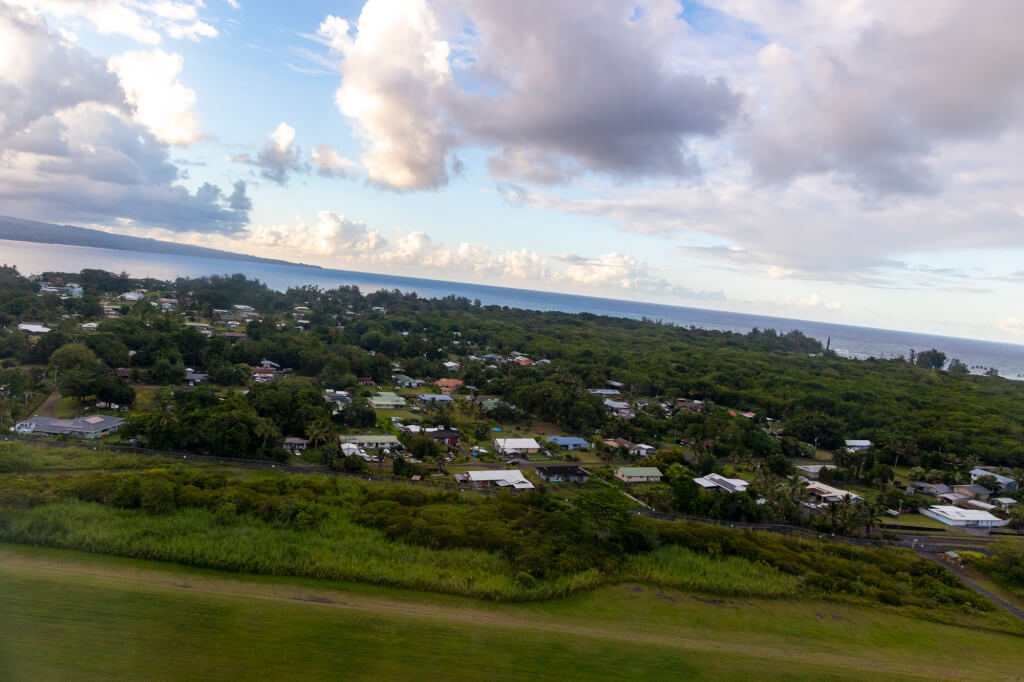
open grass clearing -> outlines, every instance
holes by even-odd
[[[0,677],[7,679],[299,679],[343,677],[347,679],[662,679],[685,676],[689,679],[920,679],[944,676],[1013,679],[1018,672],[1020,636],[918,620],[890,611],[812,602],[713,599],[677,591],[658,591],[639,584],[619,585],[560,600],[522,605],[496,605],[460,598],[313,581],[238,578],[217,573],[61,551],[0,545],[0,597],[6,616],[0,620]]]

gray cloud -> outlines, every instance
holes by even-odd
[[[285,122],[281,122],[278,126],[270,135],[268,140],[254,159],[249,153],[231,157],[231,161],[238,163],[253,165],[259,167],[260,176],[281,185],[287,184],[289,173],[308,173],[310,169],[309,164],[303,161],[300,147],[294,143],[295,130]]]
[[[341,68],[343,80],[336,98],[341,111],[355,121],[357,133],[369,146],[362,160],[371,182],[397,189],[435,188],[446,184],[457,147],[474,144],[496,149],[488,164],[492,173],[506,179],[558,184],[586,172],[621,178],[661,176],[684,177],[698,173],[699,161],[686,144],[691,137],[718,137],[739,109],[740,97],[723,81],[676,70],[670,63],[675,43],[685,39],[686,24],[678,18],[679,4],[671,0],[589,2],[585,0],[500,2],[453,0],[432,6],[418,0],[399,3],[371,0],[364,6],[355,31],[345,21],[329,16],[321,26],[319,37],[344,57]]]
[[[231,210],[219,189],[206,183],[194,194],[176,182],[183,176],[169,158],[169,147],[155,137],[151,130],[134,121],[116,76],[107,71],[107,64],[74,43],[49,30],[42,19],[33,14],[0,4],[0,41],[21,55],[21,67],[0,73],[0,182],[0,197],[5,213],[42,220],[105,223],[126,221],[180,231],[239,232],[248,222],[248,210]]]
[[[766,81],[748,130],[741,138],[757,176],[766,182],[786,182],[800,175],[830,173],[869,196],[939,193],[951,179],[936,172],[935,157],[945,143],[993,139],[1020,124],[1024,99],[1024,45],[1018,30],[1024,22],[1024,4],[1010,0],[993,0],[980,6],[963,2],[906,4],[907,17],[894,8],[890,15],[876,8],[877,16],[853,33],[857,37],[848,44],[830,35],[831,45],[812,35],[788,36],[785,27],[763,27],[783,32],[778,41],[810,41],[810,47],[794,51],[775,43],[764,52]]]

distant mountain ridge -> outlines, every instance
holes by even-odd
[[[0,216],[0,239],[39,243],[56,244],[163,254],[226,259],[253,262],[294,265],[300,264],[278,259],[271,259],[209,248],[163,241],[154,239],[112,234],[93,229],[74,226],[53,224],[4,216]]]

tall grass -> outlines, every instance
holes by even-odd
[[[597,570],[541,581],[528,589],[516,582],[509,562],[490,552],[472,549],[432,550],[387,540],[381,532],[353,524],[335,515],[316,529],[298,530],[274,526],[244,515],[224,525],[211,512],[201,509],[183,509],[167,515],[152,516],[136,511],[117,510],[94,503],[73,501],[48,504],[25,510],[0,521],[0,540],[129,557],[173,562],[191,566],[255,574],[297,576],[378,584],[505,601],[521,601],[551,598],[594,587],[606,580]]]
[[[49,447],[19,442],[5,442],[0,449],[0,473],[20,473],[54,471],[69,471],[143,469],[163,466],[180,461],[170,458],[95,450],[86,446],[78,447]]]
[[[795,576],[785,574],[762,562],[755,562],[732,556],[714,557],[677,546],[664,546],[644,555],[634,557],[623,575],[634,580],[664,587],[682,589],[736,597],[760,597],[773,598],[791,596],[797,593],[800,582]]]

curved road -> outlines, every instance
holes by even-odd
[[[919,555],[946,568],[956,575],[969,589],[983,596],[997,605],[1020,619],[1024,620],[1024,610],[1008,602],[990,591],[971,578],[965,575],[937,557],[933,554],[918,550]]]

